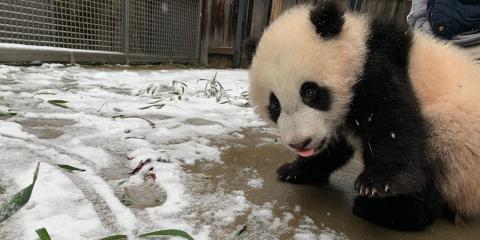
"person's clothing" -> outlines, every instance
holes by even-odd
[[[415,29],[420,29],[431,34],[450,40],[456,44],[461,46],[465,46],[480,42],[480,0],[413,0],[411,11],[407,18],[407,23]]]
[[[476,0],[475,1],[469,0],[428,0],[427,5],[427,10],[429,15],[429,19],[433,32],[438,36],[445,39],[450,40],[453,36],[465,33],[476,33],[480,28],[480,1]]]
[[[471,55],[476,62],[480,64],[480,43],[476,43],[465,47],[464,49]]]

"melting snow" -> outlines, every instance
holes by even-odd
[[[137,235],[146,231],[170,228],[179,228],[190,233],[197,239],[210,239],[212,225],[202,224],[203,220],[217,226],[230,224],[250,210],[249,217],[267,222],[270,230],[287,229],[293,213],[284,212],[281,217],[274,217],[271,204],[256,206],[248,201],[242,191],[223,192],[222,188],[213,193],[204,193],[199,200],[185,186],[187,175],[184,166],[202,163],[222,164],[221,148],[212,144],[213,139],[247,128],[265,126],[247,105],[248,77],[247,71],[207,70],[169,70],[91,69],[74,66],[69,67],[59,64],[46,64],[39,67],[24,67],[0,66],[0,113],[15,112],[16,116],[0,117],[0,174],[2,182],[12,182],[6,194],[12,194],[30,183],[35,162],[42,161],[39,178],[30,201],[26,206],[1,225],[0,239],[36,239],[34,229],[46,227],[54,239],[93,239],[114,234],[127,234],[131,240]],[[113,190],[136,184],[147,184],[165,191],[167,197],[164,203],[156,207],[137,209],[125,206]],[[47,120],[61,126],[52,140],[35,136],[33,127],[23,123],[33,118],[40,127],[45,127]],[[335,233],[316,235],[311,231],[315,224],[307,221],[296,231],[295,239],[304,239],[312,234],[323,239],[335,239]],[[215,74],[226,91],[215,97],[206,97],[206,81],[198,79],[212,79]],[[70,173],[57,168],[54,164],[68,164],[87,171]],[[263,188],[263,179],[253,175],[246,184],[253,188]],[[194,216],[189,212],[192,207],[206,208],[202,216]],[[65,100],[66,109],[50,103],[54,100]],[[43,135],[53,134],[47,127]],[[243,134],[235,133],[234,137],[243,138]],[[299,215],[300,207],[296,207],[294,212]],[[62,122],[67,122],[71,125],[62,127]],[[106,174],[107,169],[116,173]]]

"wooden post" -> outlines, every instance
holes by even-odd
[[[245,22],[245,17],[247,4],[247,0],[239,0],[238,12],[236,30],[234,48],[233,63],[233,67],[236,68],[240,67],[241,62],[242,50],[242,43],[244,30]]]
[[[273,0],[272,2],[272,6],[270,18],[270,22],[274,21],[281,13],[283,8],[283,0]]]
[[[203,0],[202,21],[201,34],[201,38],[200,63],[203,65],[208,66],[209,64],[209,52],[210,40],[211,12],[211,0]]]
[[[296,5],[297,4],[297,0],[283,0],[282,11],[283,12]]]
[[[268,25],[269,21],[269,12],[270,4],[271,0],[254,0],[253,5],[251,23],[250,37],[256,38],[260,38],[263,31],[266,26]]]

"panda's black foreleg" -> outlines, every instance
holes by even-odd
[[[353,154],[353,149],[343,137],[331,143],[330,143],[327,149],[316,155],[308,158],[302,157],[298,157],[296,161],[282,165],[277,170],[280,180],[293,183],[302,183],[323,182],[327,181],[331,173],[346,164]]]
[[[439,193],[433,184],[432,184],[419,193],[410,195],[401,195],[390,197],[374,197],[358,196],[354,201],[353,213],[359,217],[364,219],[372,223],[394,229],[408,231],[414,231],[421,230],[433,222],[436,217],[439,216],[444,208],[444,203]]]
[[[377,106],[380,110],[371,116],[375,116],[382,115],[381,119],[372,117],[371,121],[368,120],[370,115],[366,114],[359,114],[353,119],[367,119],[365,120],[352,120],[359,121],[359,126],[355,126],[355,130],[362,141],[362,153],[364,164],[364,170],[358,177],[354,186],[360,195],[385,197],[386,196],[394,196],[404,194],[415,194],[422,191],[429,179],[426,175],[431,175],[432,167],[427,155],[427,145],[428,137],[426,125],[419,112],[412,107],[405,103],[391,101],[394,107],[384,106]]]
[[[427,178],[427,172],[421,164],[406,164],[402,162],[395,162],[393,161],[380,164],[368,165],[365,166],[363,172],[358,177],[355,183],[354,187],[360,195],[364,196],[379,197],[394,196],[404,194],[414,194],[422,191],[426,184]]]

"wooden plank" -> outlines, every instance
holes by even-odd
[[[211,11],[210,34],[210,47],[228,46],[227,40],[228,31],[230,25],[228,21],[229,7],[225,1],[219,0],[212,0]]]
[[[208,65],[209,61],[209,54],[208,56],[210,40],[210,36],[211,8],[211,0],[203,0],[202,18],[201,37],[201,44],[200,63],[203,65]]]
[[[268,16],[270,4],[270,0],[254,0],[253,5],[250,35],[250,37],[256,38],[260,38],[263,31],[268,24],[269,21]]]
[[[410,10],[411,6],[411,2],[407,0],[362,0],[361,8],[361,12],[365,12],[377,17],[383,20],[387,21],[391,21],[397,24],[402,25],[406,25],[406,17]]]
[[[248,0],[239,0],[239,2],[237,14],[237,20],[235,32],[234,50],[233,63],[233,67],[237,68],[240,67],[241,63],[242,53],[242,44],[243,36],[246,30],[245,28],[247,24],[245,24],[246,19],[248,10],[247,11],[248,4]]]
[[[313,4],[317,1],[313,0],[298,0],[297,3],[298,4]]]
[[[236,29],[238,12],[239,0],[209,0],[212,2],[211,7],[211,21],[209,25],[210,29],[209,36],[210,36],[209,49],[226,48],[232,48],[234,45],[236,33]],[[216,54],[209,54],[208,58],[209,64],[214,64],[215,67],[231,66],[232,57],[230,55]],[[216,64],[224,64],[220,66]],[[216,58],[221,59],[217,61]]]
[[[296,5],[297,4],[297,0],[283,0],[282,11],[282,12],[289,9],[290,8]]]
[[[232,47],[211,47],[208,49],[208,53],[210,54],[227,55],[234,55],[234,48]]]
[[[282,12],[283,6],[283,0],[272,0],[272,7],[271,11],[270,22],[274,21]]]
[[[211,55],[210,62],[210,66],[213,66],[217,68],[231,68],[232,66],[232,58],[231,56],[223,55]]]

